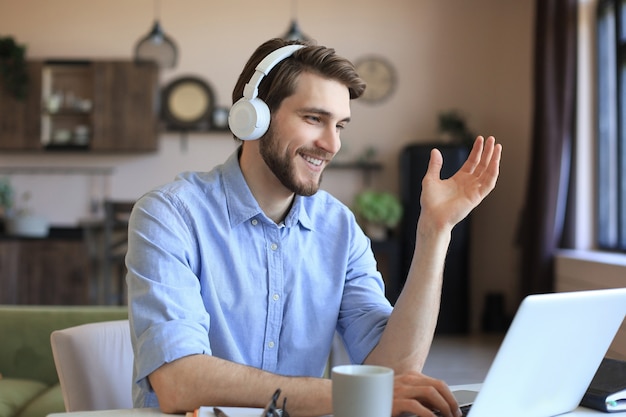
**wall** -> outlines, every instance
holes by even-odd
[[[531,0],[395,0],[388,2],[369,0],[322,0],[298,3],[298,20],[304,32],[322,44],[335,47],[340,54],[354,60],[369,54],[380,54],[395,64],[399,81],[396,93],[381,105],[352,104],[353,121],[344,133],[344,157],[354,157],[373,144],[386,168],[374,181],[373,186],[398,191],[398,153],[408,142],[433,141],[436,137],[436,118],[439,111],[456,108],[466,115],[470,128],[479,134],[494,135],[504,144],[504,158],[498,188],[473,214],[472,257],[474,323],[480,312],[485,291],[503,291],[512,310],[517,299],[517,251],[513,241],[523,198],[530,135],[533,7]],[[207,170],[222,161],[235,147],[229,134],[192,134],[184,151],[177,134],[163,133],[160,138],[160,148],[156,154],[124,156],[71,155],[0,155],[0,166],[79,166],[112,167],[113,173],[103,186],[98,178],[81,178],[71,175],[15,176],[14,182],[33,193],[32,205],[55,224],[75,224],[77,219],[88,214],[89,197],[95,187],[114,198],[135,198],[151,187],[169,180],[181,170]],[[219,104],[228,106],[231,89],[247,57],[259,43],[285,32],[291,16],[289,0],[262,2],[247,0],[212,1],[190,0],[162,0],[161,21],[164,28],[176,41],[181,52],[178,67],[162,72],[162,84],[184,73],[202,76],[214,87]],[[30,58],[131,58],[134,44],[152,26],[154,6],[152,0],[0,0],[0,35],[11,35],[27,45]],[[356,172],[326,172],[324,187],[348,203],[363,183]]]
[[[555,259],[556,291],[560,292],[614,288],[624,287],[624,278],[626,271],[626,261],[623,255],[614,253],[591,252],[583,250],[560,250]],[[626,360],[626,320],[621,326],[610,347],[606,356]]]

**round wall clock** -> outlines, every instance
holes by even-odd
[[[379,56],[370,56],[360,59],[355,63],[355,67],[359,76],[368,84],[360,100],[371,103],[377,103],[383,101],[391,96],[395,89],[397,80],[395,70],[392,64],[387,60]]]
[[[163,117],[166,123],[168,130],[206,130],[211,126],[213,110],[215,105],[213,92],[209,85],[203,80],[197,77],[181,77],[168,84],[163,91],[162,101],[163,111]]]

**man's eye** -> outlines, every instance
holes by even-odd
[[[321,121],[320,117],[311,115],[307,115],[309,116],[305,116],[306,119],[311,122],[315,123],[319,123]]]

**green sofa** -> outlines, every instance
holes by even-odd
[[[89,306],[46,306],[0,305],[0,417],[44,417],[53,412],[64,412],[65,408],[51,349],[50,336],[52,331],[92,322],[126,319],[128,316],[127,307]]]

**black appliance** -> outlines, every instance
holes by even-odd
[[[467,146],[461,145],[435,143],[407,145],[400,153],[400,196],[404,209],[404,220],[400,229],[401,263],[401,281],[397,287],[401,288],[405,281],[411,262],[415,245],[416,226],[420,211],[421,182],[427,170],[431,150],[435,147],[441,151],[444,161],[441,173],[441,178],[449,178],[460,168],[467,158],[470,150]],[[450,246],[445,265],[441,305],[436,332],[442,334],[467,333],[469,328],[469,255],[470,221],[469,216],[453,228]]]

